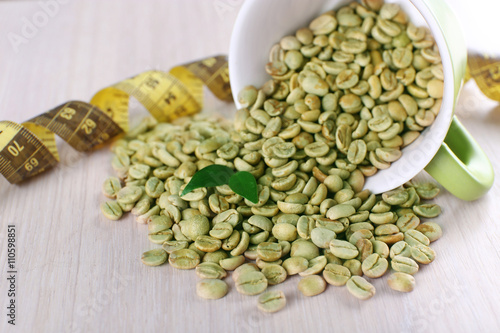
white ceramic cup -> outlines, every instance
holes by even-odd
[[[395,188],[410,180],[425,168],[442,185],[458,197],[467,200],[474,200],[487,192],[493,181],[493,172],[490,162],[479,147],[453,115],[458,95],[463,83],[467,58],[465,43],[457,20],[443,0],[389,0],[385,2],[398,2],[412,22],[418,26],[426,26],[430,28],[440,51],[445,76],[443,102],[440,112],[435,121],[414,143],[403,149],[402,158],[395,162],[387,170],[380,170],[377,174],[366,179],[365,188],[375,193],[381,193]],[[269,50],[284,36],[294,34],[297,29],[308,25],[311,20],[323,12],[341,7],[351,1],[337,0],[246,0],[240,11],[232,34],[229,56],[230,81],[234,99],[237,103],[237,94],[244,86],[251,85],[258,87],[270,79],[264,69],[269,57]],[[467,153],[461,153],[457,147],[462,140],[468,146]],[[478,156],[475,164],[465,158],[469,151]],[[453,133],[449,147],[446,142],[448,130]]]

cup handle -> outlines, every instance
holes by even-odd
[[[483,195],[492,187],[494,179],[494,171],[491,162],[475,140],[454,115],[450,128],[444,141],[435,156],[425,169],[429,174],[451,193],[460,199],[470,201],[478,199]]]

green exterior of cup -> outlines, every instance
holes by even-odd
[[[425,169],[429,174],[451,193],[461,199],[469,201],[478,199],[490,189],[494,181],[494,172],[490,161],[484,152],[454,115],[449,130],[444,141],[435,156]],[[454,105],[458,100],[458,96],[462,86],[467,64],[467,51],[463,35],[458,20],[449,7],[444,1],[429,0],[424,2],[430,12],[434,17],[443,35],[451,59],[454,82]]]

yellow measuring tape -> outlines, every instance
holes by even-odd
[[[486,55],[482,55],[475,53],[469,53],[468,60],[468,67],[466,80],[467,79],[473,78],[482,92],[489,98],[500,102],[500,59]]]
[[[42,172],[58,163],[59,156],[55,140],[56,134],[78,151],[87,151],[124,131],[129,130],[129,113],[128,107],[130,96],[135,97],[158,121],[167,122],[179,117],[199,112],[203,104],[203,85],[207,86],[216,97],[222,100],[231,101],[232,97],[229,82],[227,60],[225,56],[215,56],[173,68],[170,72],[148,71],[99,91],[90,102],[70,101],[21,124],[8,121],[0,121],[0,173],[11,183],[16,183]]]

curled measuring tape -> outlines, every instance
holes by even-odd
[[[232,101],[226,56],[215,56],[176,67],[169,72],[149,71],[123,81],[99,91],[90,102],[70,101],[21,124],[8,121],[0,121],[0,173],[11,183],[18,183],[56,165],[60,161],[54,135],[57,135],[78,151],[87,151],[119,134],[129,130],[129,114],[128,105],[130,97],[135,97],[159,122],[167,122],[179,117],[193,114],[199,112],[203,105],[203,85],[206,85],[217,98],[227,101]]]
[[[475,53],[469,53],[468,58],[468,65],[466,79],[473,78],[482,92],[489,98],[500,102],[500,59],[486,55],[482,55]]]

